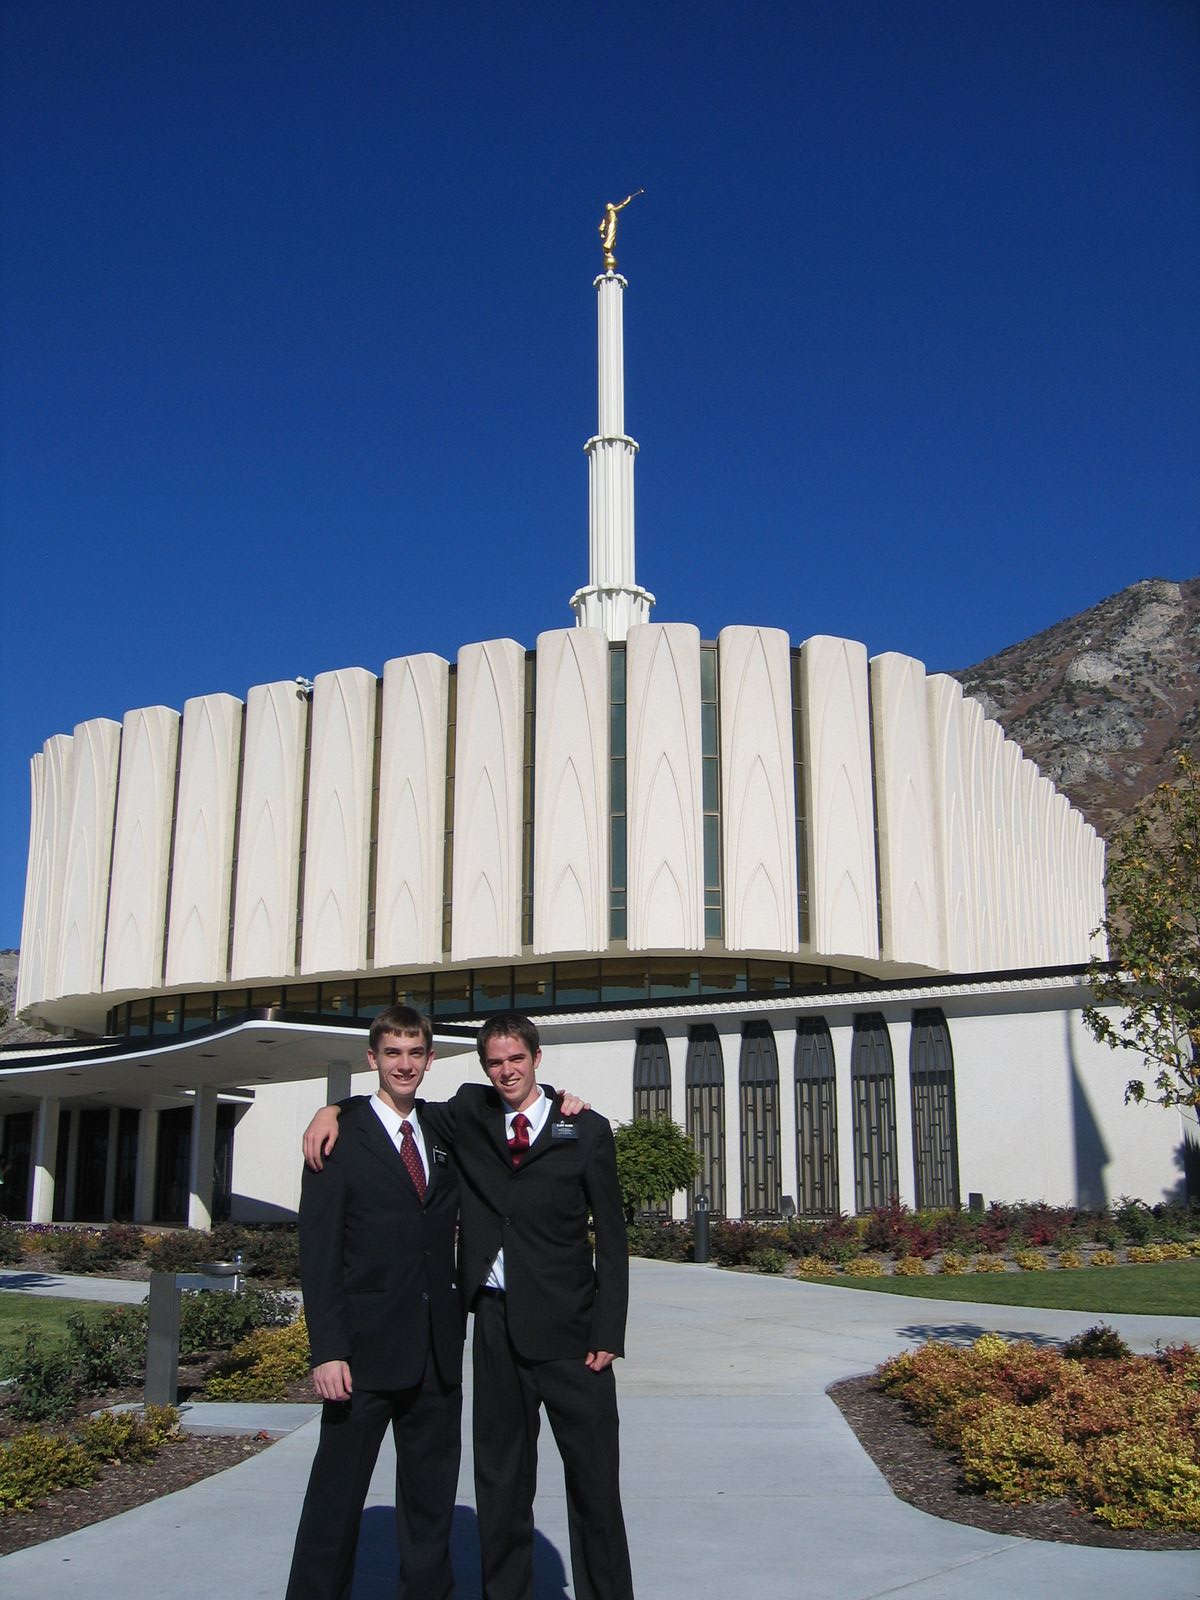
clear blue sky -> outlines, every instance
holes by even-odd
[[[602,202],[646,187],[623,218],[617,251],[626,277],[627,427],[643,446],[637,469],[638,580],[658,595],[657,620],[781,625],[794,637],[838,632],[946,668],[968,665],[1141,578],[1199,572],[1200,8],[1191,0],[658,0],[637,4],[263,0],[6,0],[0,15],[3,215],[0,490],[6,548],[0,808],[0,945],[17,944],[28,829],[27,759],[46,737],[89,717],[340,667],[506,635],[531,646],[538,631],[571,623],[567,597],[587,578],[585,440],[595,427],[594,278]]]

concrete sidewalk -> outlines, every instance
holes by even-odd
[[[1100,1320],[1093,1314],[1010,1309],[925,1300],[634,1260],[628,1360],[620,1364],[624,1496],[637,1588],[643,1599],[865,1600],[885,1596],[927,1600],[1119,1600],[1196,1600],[1200,1593],[1200,1552],[1133,1553],[1019,1540],[941,1521],[897,1501],[824,1391],[832,1381],[869,1370],[889,1354],[933,1336],[966,1341],[986,1329],[1037,1339],[1067,1337]],[[237,1468],[103,1524],[0,1560],[0,1593],[30,1600],[107,1600],[115,1591],[134,1600],[208,1600],[215,1591],[235,1600],[281,1597],[317,1427],[311,1422]],[[537,1505],[537,1600],[560,1600],[571,1593],[563,1484],[556,1453],[547,1435]],[[353,1600],[390,1600],[396,1589],[391,1527],[392,1457],[382,1456],[364,1519]],[[459,1600],[478,1600],[479,1588],[468,1436],[465,1444],[454,1545]],[[1150,1350],[1156,1341],[1200,1340],[1200,1318],[1108,1316],[1135,1348]]]

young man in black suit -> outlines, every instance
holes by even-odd
[[[453,1155],[429,1124],[416,1093],[433,1059],[430,1023],[408,1007],[392,1007],[372,1024],[367,1059],[379,1076],[379,1089],[345,1125],[343,1138],[321,1171],[305,1170],[300,1211],[301,1276],[315,1387],[324,1404],[319,1443],[300,1520],[286,1600],[349,1600],[362,1509],[384,1431],[391,1424],[397,1453],[396,1522],[401,1559],[400,1600],[448,1600],[454,1591],[449,1546],[461,1447],[461,1373],[465,1324],[455,1268],[455,1233],[461,1197]]]
[[[519,1012],[493,1016],[480,1031],[477,1051],[491,1087],[464,1085],[447,1105],[428,1107],[427,1118],[454,1148],[462,1179],[461,1273],[464,1302],[475,1311],[473,1432],[477,1508],[482,1550],[484,1600],[532,1600],[533,1498],[540,1410],[544,1405],[565,1466],[573,1579],[577,1600],[632,1600],[633,1588],[620,1498],[618,1427],[613,1359],[623,1353],[628,1284],[627,1244],[612,1132],[606,1120],[589,1110],[568,1120],[553,1089],[545,1094],[535,1078],[541,1055],[537,1028]],[[317,1162],[338,1127],[334,1108],[324,1109],[305,1134],[305,1157]],[[587,1233],[590,1212],[595,1240],[594,1252]]]

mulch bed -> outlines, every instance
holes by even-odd
[[[883,1392],[872,1375],[851,1378],[830,1388],[830,1396],[898,1498],[931,1515],[1003,1534],[1037,1540],[1145,1551],[1200,1549],[1200,1535],[1111,1529],[1062,1499],[1015,1506],[993,1501],[966,1489],[955,1455],[939,1447],[910,1417],[904,1402]]]
[[[0,1556],[61,1536],[181,1489],[239,1463],[267,1446],[267,1439],[220,1436],[186,1435],[177,1441],[166,1442],[153,1461],[104,1467],[93,1485],[66,1491],[29,1512],[0,1513]]]

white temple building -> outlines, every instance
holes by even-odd
[[[432,1014],[439,1043],[431,1097],[478,1073],[471,1034],[489,1012],[514,1006],[535,1016],[547,1048],[542,1075],[585,1096],[615,1121],[666,1111],[691,1132],[702,1159],[698,1189],[727,1217],[860,1211],[895,1196],[920,1207],[1016,1197],[1097,1204],[1124,1193],[1154,1202],[1182,1190],[1180,1113],[1123,1105],[1124,1065],[1083,1029],[1084,970],[1103,911],[1103,846],[1095,831],[952,678],[849,640],[733,624],[708,641],[693,626],[650,621],[654,598],[635,581],[634,440],[624,432],[623,279],[612,264],[598,279],[599,426],[589,442],[589,582],[570,599],[577,625],[539,634],[533,650],[510,638],[464,644],[452,662],[428,653],[250,688],[244,703],[224,693],[83,722],[32,756],[32,818],[17,1005],[21,1017],[72,1037],[0,1053],[0,1150],[10,1217],[178,1221],[291,1216],[299,1200],[299,1135],[313,1110],[361,1071],[368,1019],[398,998]]]

